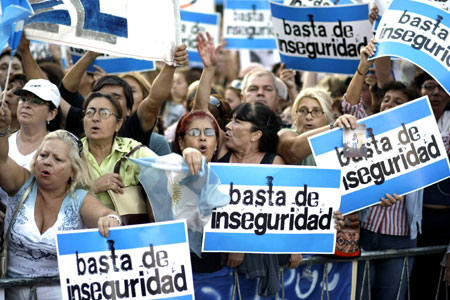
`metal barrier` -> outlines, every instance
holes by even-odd
[[[444,246],[437,246],[418,248],[413,248],[393,250],[362,252],[360,257],[352,259],[345,259],[323,255],[319,255],[306,258],[302,261],[301,265],[316,264],[325,264],[336,262],[365,261],[403,257],[405,262],[403,266],[402,275],[406,268],[408,268],[407,262],[409,257],[413,256],[437,254],[445,254],[448,245]],[[0,279],[0,300],[5,300],[4,292],[6,288],[22,286],[30,286],[59,285],[59,277],[41,277],[39,278],[8,278]],[[324,272],[322,283],[323,290],[321,299],[324,299],[324,293],[328,293],[328,278]],[[407,284],[409,285],[409,279]],[[328,295],[326,299],[329,299]]]

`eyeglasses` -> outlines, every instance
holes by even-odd
[[[297,113],[303,117],[306,117],[310,112],[312,116],[312,117],[316,118],[320,117],[325,113],[321,110],[316,108],[310,111],[308,109],[304,108],[299,108],[301,109],[297,110]]]
[[[193,128],[188,131],[188,135],[192,137],[197,137],[201,135],[202,131],[200,129],[196,128]],[[205,136],[215,136],[215,130],[212,128],[205,128],[203,132]]]
[[[427,82],[429,83],[425,83],[422,85],[422,89],[423,88],[428,91],[432,91],[437,87],[440,92],[445,92],[445,91],[441,85],[431,82]]]
[[[48,101],[43,100],[39,98],[28,98],[24,96],[23,96],[19,98],[19,102],[20,101],[23,103],[29,102],[32,104],[30,105],[38,106],[43,105],[47,105],[48,103]]]
[[[102,119],[107,119],[112,115],[113,115],[118,119],[120,119],[120,117],[109,110],[110,109],[104,108],[99,108],[98,111],[99,117]],[[86,109],[84,113],[85,117],[90,118],[94,117],[94,116],[97,111],[97,109],[93,107],[90,107]]]

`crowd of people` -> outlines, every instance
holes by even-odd
[[[38,277],[59,275],[56,257],[55,235],[57,231],[97,227],[103,236],[108,236],[110,227],[155,221],[150,204],[144,199],[147,210],[143,219],[129,221],[120,215],[112,198],[139,184],[140,166],[122,157],[139,158],[159,156],[174,152],[182,155],[194,175],[202,168],[202,157],[206,162],[316,166],[307,137],[338,127],[355,129],[357,120],[398,106],[425,95],[429,98],[446,150],[450,153],[450,96],[434,78],[419,67],[412,68],[414,74],[405,74],[404,78],[413,78],[410,82],[393,77],[392,66],[399,63],[388,58],[369,59],[375,52],[378,43],[373,39],[361,50],[359,66],[351,77],[295,71],[279,64],[272,69],[257,63],[237,68],[235,53],[213,43],[211,35],[198,33],[197,46],[204,69],[189,68],[186,45],[177,46],[174,53],[175,65],[160,63],[155,71],[109,75],[99,68],[93,73],[86,71],[100,54],[88,50],[74,65],[64,68],[59,60],[37,61],[33,58],[28,40],[23,38],[12,60],[11,77],[6,87],[7,68],[12,52],[4,49],[0,56],[0,87],[6,95],[5,104],[0,109],[0,200],[6,207],[4,218],[4,239],[8,233],[8,277]],[[445,245],[450,242],[450,180],[445,180],[407,195],[385,194],[379,204],[345,217],[335,212],[337,230],[358,227],[359,247],[364,251],[410,248],[420,246]],[[411,276],[411,294],[414,299],[434,299],[439,280],[445,279],[450,285],[450,259],[438,254],[409,259],[409,269],[403,274],[403,259],[384,259],[370,262],[370,272],[366,276],[364,262],[358,267],[356,296],[365,299],[406,299],[407,289],[406,278]],[[212,273],[227,265],[255,277],[268,277],[257,289],[262,297],[273,296],[279,289],[278,271],[279,266],[298,267],[302,260],[301,254],[271,255],[235,253],[190,253],[193,272]],[[54,287],[11,288],[7,290],[7,299],[27,299],[35,295],[39,299],[60,299],[60,288]],[[438,300],[446,296],[442,288]],[[446,267],[441,277],[441,264]]]

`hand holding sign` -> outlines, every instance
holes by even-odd
[[[370,66],[371,66],[373,62],[368,59],[373,56],[375,54],[376,50],[376,41],[373,37],[368,44],[360,51],[360,62],[357,71],[358,74],[363,76],[368,74]]]
[[[180,44],[175,50],[174,58],[176,66],[183,66],[188,64],[188,60],[187,47],[185,44]]]

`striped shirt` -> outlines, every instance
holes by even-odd
[[[398,201],[393,205],[389,207],[385,207],[381,205],[376,205],[369,208],[370,210],[368,221],[361,223],[361,228],[377,233],[398,236],[408,236],[410,232],[407,220],[405,199],[402,201]],[[347,100],[344,94],[342,104],[343,112],[352,115],[357,119],[364,118],[368,116],[361,102],[355,105],[351,105]]]

